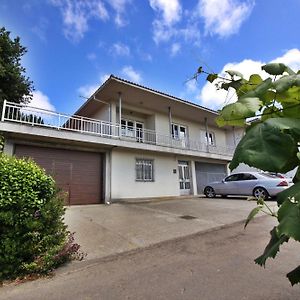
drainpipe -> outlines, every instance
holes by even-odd
[[[233,138],[234,145],[236,148],[236,139],[235,128],[236,127],[232,126]]]
[[[206,149],[207,147],[207,152],[209,152],[209,143],[208,128],[207,119],[206,116],[204,120],[205,122],[205,126],[206,138],[207,146]]]
[[[120,92],[118,93],[119,97],[119,137],[121,137],[121,127],[122,111],[122,93]]]
[[[168,109],[169,123],[169,128],[170,144],[172,144],[172,117],[171,108],[169,105]]]

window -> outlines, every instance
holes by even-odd
[[[172,123],[172,135],[173,139],[185,139],[187,134],[187,130],[185,126],[180,125]]]
[[[144,126],[142,122],[132,121],[133,120],[122,119],[121,122],[121,130],[122,136],[130,137],[135,138],[138,142],[142,142],[143,140],[143,126]]]
[[[142,182],[150,181],[154,181],[153,172],[153,160],[145,159],[136,159],[136,181],[144,181]]]
[[[234,174],[232,175],[231,175],[226,178],[225,179],[226,182],[229,182],[242,180],[242,178],[243,174]]]
[[[257,178],[253,175],[248,173],[244,173],[243,176],[242,180],[256,180]]]
[[[206,132],[207,131],[201,131],[201,139],[206,145],[215,146],[216,146],[216,143],[215,136],[214,132],[210,131]]]
[[[206,139],[206,143],[208,143],[208,145],[215,145],[215,140],[214,133],[212,132],[207,132],[205,133]]]

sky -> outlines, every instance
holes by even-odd
[[[35,88],[32,101],[30,105],[65,113],[72,114],[111,74],[216,110],[232,99],[225,91],[216,91],[215,87],[205,81],[205,75],[196,80],[189,80],[201,65],[206,71],[224,74],[224,70],[237,70],[248,76],[253,73],[259,73],[265,76],[261,71],[261,65],[273,61],[285,63],[294,69],[300,69],[300,38],[298,33],[300,26],[300,0],[295,0],[122,0],[0,0],[0,25],[11,31],[11,37],[20,36],[22,44],[29,50],[22,61],[28,75],[34,83]]]

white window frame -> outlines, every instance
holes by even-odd
[[[145,122],[140,121],[132,120],[124,118],[121,119],[121,129],[122,136],[127,137],[137,138],[139,142],[143,140],[143,132],[145,128],[144,123]],[[141,128],[137,128],[137,124],[141,124],[142,126],[142,130],[139,129]],[[128,122],[132,122],[133,124],[133,126],[128,126]],[[122,124],[124,121],[125,123],[125,125]],[[124,129],[123,125],[124,126],[126,127]]]
[[[137,182],[154,182],[154,160],[152,159],[136,158],[135,165],[135,169],[136,173],[135,177]],[[150,173],[149,170],[147,172],[147,167],[150,167]],[[140,170],[139,170],[141,167],[141,174],[139,174]]]
[[[183,139],[180,136],[180,127],[184,128],[185,130],[185,135],[184,139],[187,139],[188,134],[188,130],[187,126],[175,123],[171,123],[172,132],[171,130],[172,137],[173,139],[178,140]],[[175,134],[175,126],[177,126],[177,137]]]
[[[207,131],[207,132],[203,130],[201,135],[202,135],[205,144],[211,146],[216,146],[216,142],[215,133],[212,131]],[[208,133],[208,138],[207,136]]]

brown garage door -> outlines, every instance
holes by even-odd
[[[59,188],[66,192],[67,192],[66,203],[71,205],[84,204],[94,204],[102,202],[102,158],[101,154],[97,153],[48,148],[24,145],[16,145],[15,152],[16,156],[21,157],[30,157],[46,170],[46,172],[54,177]]]

